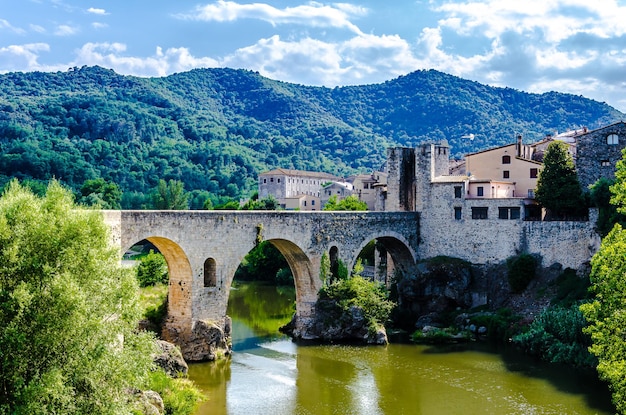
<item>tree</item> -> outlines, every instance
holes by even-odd
[[[153,366],[151,355],[154,351],[153,339],[147,333],[137,333],[136,327],[140,314],[137,304],[137,282],[132,270],[121,267],[118,251],[109,245],[108,230],[99,212],[79,209],[74,205],[72,194],[55,181],[51,182],[44,198],[39,198],[14,181],[0,198],[0,414],[50,413],[77,414],[108,414],[131,413],[132,405],[128,391],[143,387]]]
[[[169,278],[167,262],[161,253],[156,253],[151,250],[146,256],[142,258],[138,267],[137,268],[137,278],[140,286],[143,287],[154,285],[158,283],[167,284]]]
[[[188,195],[185,191],[183,182],[175,180],[170,180],[167,182],[161,178],[157,187],[153,200],[153,205],[155,209],[166,210],[185,210],[189,208],[188,201]]]
[[[115,183],[106,181],[102,178],[86,180],[80,190],[80,197],[78,201],[81,204],[89,206],[98,206],[103,209],[121,209],[122,192]]]
[[[603,239],[600,249],[594,256],[592,260],[592,270],[590,276],[592,291],[595,295],[595,299],[589,303],[581,305],[581,310],[586,319],[591,324],[583,330],[591,336],[592,345],[589,350],[598,358],[597,370],[601,379],[607,381],[612,392],[613,401],[619,413],[626,413],[626,355],[626,298],[626,286],[624,278],[626,271],[626,231],[617,223],[612,231]]]
[[[323,209],[325,211],[367,211],[367,204],[359,199],[356,195],[351,195],[345,198],[338,202],[335,194],[329,198]]]
[[[544,165],[539,175],[535,197],[542,206],[548,210],[548,218],[555,219],[577,218],[585,215],[587,207],[580,183],[574,166],[572,158],[567,151],[567,145],[559,141],[553,141],[548,147],[544,156]]]

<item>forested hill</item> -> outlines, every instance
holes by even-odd
[[[256,174],[277,167],[316,170],[345,175],[379,168],[384,161],[387,147],[393,145],[412,146],[424,141],[447,139],[457,156],[489,147],[511,142],[521,133],[527,142],[540,139],[546,134],[583,126],[593,128],[622,119],[624,115],[608,105],[578,96],[558,93],[532,94],[506,88],[494,88],[432,70],[416,72],[381,84],[335,88],[310,87],[270,80],[250,71],[226,69],[199,69],[160,78],[141,78],[121,75],[99,67],[84,67],[56,73],[12,73],[0,75],[0,185],[10,177],[44,180],[54,177],[77,189],[85,180],[100,177],[116,182],[125,192],[125,207],[135,207],[143,195],[155,187],[159,179],[183,180],[186,190],[204,194],[209,191],[215,201],[245,196],[256,187]]]

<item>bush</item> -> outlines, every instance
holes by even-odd
[[[388,294],[384,286],[379,283],[371,281],[359,276],[355,276],[342,280],[338,280],[324,287],[320,290],[319,301],[332,300],[342,312],[348,312],[351,307],[357,307],[361,309],[370,326],[378,326],[385,323],[395,305],[392,301],[388,300]]]
[[[158,283],[168,284],[169,279],[167,263],[162,254],[153,252],[152,249],[146,256],[142,258],[137,270],[137,278],[141,287],[153,286]]]
[[[162,370],[154,370],[150,375],[148,386],[150,389],[158,393],[162,397],[165,408],[165,413],[169,415],[190,415],[194,413],[198,406],[205,398],[190,380],[181,378],[171,378]]]
[[[549,362],[556,363],[564,363],[579,366],[595,366],[598,361],[589,353],[590,339],[583,332],[586,322],[576,303],[568,308],[558,307],[552,307],[547,309],[532,322],[526,332],[513,337],[513,342],[521,347],[528,353]]]
[[[511,289],[515,293],[519,293],[525,290],[529,283],[534,279],[537,265],[537,260],[531,254],[523,254],[509,258],[507,261],[508,275],[508,279]]]

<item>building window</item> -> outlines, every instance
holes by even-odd
[[[280,177],[279,179],[278,177],[277,182],[280,183],[281,181]]]
[[[610,167],[610,165],[611,165],[609,160],[602,160],[601,162],[601,166],[604,167]]]
[[[538,169],[536,168],[531,168],[530,171],[530,178],[537,178],[538,174]]]
[[[263,181],[263,183],[267,183],[267,179],[264,178]]]
[[[303,207],[304,205],[306,208],[307,204],[306,199],[303,203]]]
[[[533,199],[534,199],[535,195],[534,197],[534,191],[533,189],[529,189],[528,192],[528,198]]]
[[[614,134],[609,134],[607,137],[607,144],[610,145],[615,145],[619,144],[619,139],[618,135],[613,133]]]
[[[488,219],[488,207],[472,207],[472,219]]]
[[[460,186],[455,186],[454,188],[454,192],[455,198],[461,198],[462,194],[462,187]]]
[[[503,156],[502,157],[502,164],[510,164],[511,162],[511,157],[509,155],[505,155]]]
[[[462,218],[462,208],[460,207],[454,207],[454,216],[455,220],[461,220]]]
[[[508,179],[510,176],[510,172],[508,170],[504,170],[503,173],[503,178]]]
[[[520,217],[520,207],[499,207],[499,219],[519,219]]]
[[[484,188],[482,186],[478,186],[480,187],[477,187],[477,196],[481,197],[484,196]]]
[[[311,203],[312,206],[315,206],[315,200],[312,200]]]
[[[274,178],[270,178],[270,182],[273,183],[274,182]]]

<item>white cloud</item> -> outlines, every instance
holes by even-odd
[[[95,29],[101,29],[109,27],[109,25],[105,23],[99,22],[94,22],[90,25]]]
[[[194,68],[218,66],[218,62],[210,58],[197,58],[192,56],[186,48],[171,48],[164,51],[159,47],[153,56],[145,57],[126,56],[125,53],[127,49],[126,45],[119,43],[87,43],[78,50],[75,63],[68,66],[91,65],[97,65],[114,69],[121,74],[129,74],[139,76],[165,76],[172,73],[186,71]]]
[[[100,15],[106,15],[108,14],[105,9],[97,8],[90,8],[86,10],[88,13]]]
[[[39,25],[34,24],[30,24],[29,27],[31,30],[32,31],[38,33],[44,33],[46,32],[45,28]]]
[[[360,35],[361,30],[350,21],[350,17],[366,14],[367,10],[361,7],[344,4],[338,4],[331,6],[313,2],[303,5],[279,9],[268,4],[260,3],[241,4],[231,1],[219,0],[215,3],[196,7],[191,13],[178,15],[179,18],[192,20],[226,22],[230,22],[242,19],[255,19],[265,21],[275,26],[283,24],[296,24],[313,27],[329,27],[346,29]]]
[[[4,30],[8,30],[14,33],[22,35],[26,33],[24,29],[13,26],[10,22],[4,19],[0,19],[0,31]]]
[[[79,32],[79,31],[78,27],[67,25],[58,25],[54,33],[55,35],[60,36],[70,36],[75,34]]]
[[[0,47],[0,67],[2,67],[4,72],[26,70],[30,71],[41,70],[46,70],[38,62],[38,57],[41,52],[48,52],[50,49],[49,45],[42,43],[31,43],[33,44],[15,45],[11,45],[4,47]]]

